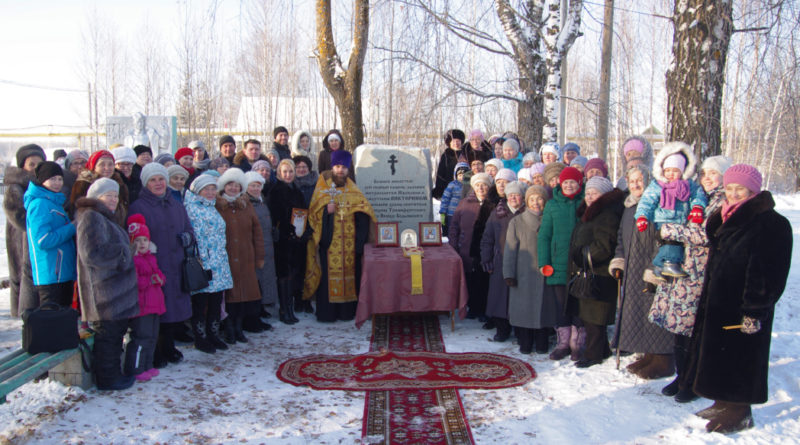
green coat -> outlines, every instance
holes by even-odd
[[[568,257],[570,241],[574,227],[578,221],[577,210],[584,198],[584,191],[582,190],[571,199],[564,196],[559,185],[553,191],[553,197],[545,206],[538,235],[538,263],[540,267],[551,265],[554,270],[553,274],[546,278],[546,285],[566,285],[568,274]]]

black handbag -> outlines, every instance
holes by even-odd
[[[64,350],[77,348],[79,343],[78,322],[78,311],[68,307],[63,307],[56,303],[50,301],[38,308],[24,311],[21,317],[23,321],[22,348],[31,355],[43,352],[52,353]]]
[[[185,257],[182,264],[182,275],[181,284],[183,292],[194,292],[208,287],[212,277],[212,271],[204,269],[202,262],[198,255],[198,250],[196,242],[192,239],[190,247],[184,249],[185,253]]]
[[[569,294],[576,298],[583,299],[596,299],[599,295],[596,283],[591,256],[589,249],[585,247],[583,257],[583,266],[578,272],[573,275],[568,284],[568,290]]]

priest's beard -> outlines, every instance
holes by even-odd
[[[346,173],[342,175],[332,174],[332,180],[336,187],[344,187],[346,184],[347,179],[347,175]]]

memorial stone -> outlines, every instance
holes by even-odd
[[[111,116],[106,119],[106,140],[108,146],[119,143],[132,148],[138,145],[146,145],[152,149],[154,156],[160,153],[174,153],[177,149],[177,118],[173,116],[146,116],[138,112],[130,116]]]
[[[430,150],[422,148],[376,145],[361,145],[355,151],[354,160],[356,184],[371,204],[379,222],[398,222],[399,230],[412,229],[417,231],[419,222],[432,221],[432,206],[431,195],[432,187]]]

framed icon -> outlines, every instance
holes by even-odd
[[[421,236],[420,241],[420,246],[442,246],[442,238],[441,223],[437,222],[421,222],[419,225],[419,232]]]
[[[304,209],[292,208],[291,221],[295,229],[295,233],[298,238],[304,234],[306,228],[308,215],[308,210]]]
[[[418,239],[416,231],[412,229],[406,229],[400,234],[401,243],[401,247],[405,248],[418,247]]]
[[[377,229],[378,235],[376,245],[378,247],[399,247],[398,222],[377,222]]]

